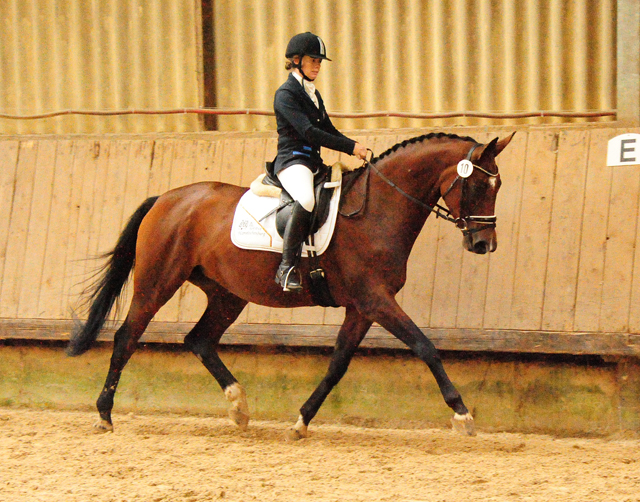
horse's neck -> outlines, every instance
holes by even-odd
[[[386,178],[395,184],[397,188],[392,187],[381,177],[374,172],[371,173],[371,183],[369,193],[369,203],[377,207],[384,208],[384,217],[389,223],[384,225],[388,232],[387,237],[391,239],[398,239],[409,252],[423,227],[430,212],[425,206],[433,207],[439,201],[439,184],[440,170],[433,166],[426,166],[422,165],[420,169],[414,168],[406,168],[401,159],[391,159],[381,164],[380,169]],[[405,195],[401,191],[423,202],[421,205]]]
[[[394,190],[403,198],[402,204],[406,206],[406,210],[417,209],[424,213],[424,205],[432,206],[440,200],[439,183],[440,176],[444,168],[440,163],[434,161],[435,155],[425,155],[421,156],[397,156],[383,163],[379,168],[385,177],[398,187]],[[418,203],[410,198],[418,199],[422,204]],[[380,179],[383,183],[387,183],[384,179]],[[409,197],[401,193],[405,192]]]

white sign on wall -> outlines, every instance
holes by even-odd
[[[607,160],[607,166],[640,165],[640,134],[630,133],[626,133],[615,137],[608,141]]]

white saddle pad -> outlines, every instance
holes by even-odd
[[[239,248],[251,250],[263,250],[282,253],[283,249],[283,241],[276,229],[276,213],[274,212],[265,218],[267,214],[278,206],[280,202],[279,198],[259,196],[249,190],[242,197],[237,205],[231,230],[231,240]],[[327,220],[314,236],[314,248],[304,243],[302,257],[309,256],[309,251],[315,250],[319,256],[328,248],[335,226],[341,190],[341,182],[330,184],[336,186],[330,204],[329,214]]]

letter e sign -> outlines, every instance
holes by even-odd
[[[640,134],[630,133],[617,136],[608,141],[607,162],[607,166],[640,165]]]

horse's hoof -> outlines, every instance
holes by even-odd
[[[94,424],[94,431],[100,433],[114,432],[113,431],[114,429],[112,423],[109,422],[103,419],[100,420],[100,421]]]
[[[473,418],[470,413],[462,415],[456,413],[451,420],[453,431],[460,434],[470,436],[475,436],[476,434],[474,422]]]
[[[224,391],[227,400],[232,403],[232,407],[229,410],[229,417],[242,431],[246,430],[249,422],[250,417],[244,388],[236,382],[227,387]]]
[[[285,440],[290,441],[298,441],[302,439],[304,439],[308,437],[308,433],[306,431],[302,431],[295,429],[291,429],[286,432],[285,436]]]
[[[308,426],[305,424],[302,416],[299,416],[298,421],[292,429],[288,431],[285,437],[288,441],[295,441],[309,437],[308,436]]]
[[[233,408],[229,410],[229,416],[231,420],[239,429],[243,431],[247,430],[248,425],[251,417],[247,414],[237,409]]]

